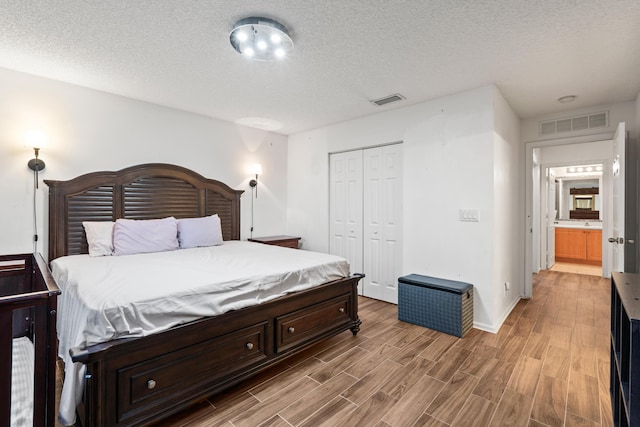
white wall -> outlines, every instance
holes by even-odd
[[[512,137],[514,130],[513,116],[504,109],[499,117],[506,122],[499,143],[494,132],[494,86],[480,88],[436,100],[385,112],[289,136],[287,232],[302,236],[305,248],[327,252],[329,234],[328,153],[399,141],[403,141],[403,201],[403,257],[402,274],[417,273],[472,283],[475,287],[474,324],[484,329],[497,330],[500,314],[495,305],[496,286],[503,290],[502,277],[495,278],[496,270],[503,274],[509,262],[519,268],[518,250],[506,254],[501,252],[497,255],[509,260],[494,260],[494,209],[513,205],[510,196],[494,205],[494,144],[501,146],[498,159],[501,166],[514,157]],[[478,209],[481,221],[475,223],[459,221],[459,209]],[[506,179],[517,173],[517,168],[505,170]],[[511,184],[504,184],[508,189],[512,191]]]
[[[494,255],[493,276],[494,284],[492,288],[494,293],[494,324],[501,325],[523,294],[522,271],[524,252],[523,240],[524,236],[524,176],[522,172],[524,160],[523,149],[519,139],[520,129],[520,121],[499,91],[494,89],[494,149],[493,182],[494,214],[493,247]],[[505,290],[505,283],[509,283],[509,290]]]
[[[24,135],[30,128],[41,128],[49,139],[49,145],[41,150],[41,157],[46,163],[46,168],[40,175],[42,179],[65,180],[84,173],[100,170],[116,170],[140,163],[159,162],[176,164],[192,169],[206,177],[217,179],[237,189],[247,190],[242,198],[242,238],[248,237],[250,218],[250,195],[248,165],[258,162],[263,165],[263,174],[260,178],[259,197],[255,201],[255,235],[281,234],[285,231],[286,193],[287,141],[285,136],[261,131],[206,117],[21,73],[0,69],[0,190],[3,199],[0,214],[0,254],[32,252],[32,173],[27,167],[27,161],[33,157],[33,150],[24,147]],[[47,186],[41,183],[37,194],[39,230],[45,230]],[[40,231],[39,251],[44,253],[46,238]]]
[[[540,163],[546,167],[565,165],[582,163],[582,164],[607,160],[612,158],[612,142],[609,138],[608,140],[584,143],[571,144],[543,147],[540,148]]]

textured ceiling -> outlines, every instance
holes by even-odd
[[[252,117],[282,123],[279,133],[290,134],[494,83],[521,118],[590,106],[634,100],[640,89],[640,0],[435,0],[292,0],[270,1],[188,0],[0,0],[0,66],[234,122],[252,123]],[[247,61],[230,46],[228,35],[235,21],[250,16],[274,17],[288,28],[296,45],[293,55],[283,62]],[[408,99],[381,108],[368,101],[394,93],[400,93]],[[578,97],[573,103],[559,104],[556,98],[573,93]]]

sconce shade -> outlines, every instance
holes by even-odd
[[[250,173],[253,175],[262,175],[262,169],[261,164],[252,164],[250,168]]]
[[[26,133],[25,138],[25,147],[37,149],[42,148],[46,146],[46,138],[44,132],[37,130],[31,130]]]

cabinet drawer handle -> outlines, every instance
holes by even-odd
[[[246,348],[249,350],[252,350],[254,347],[253,343],[249,342],[246,344]]]
[[[346,310],[342,307],[340,307],[338,311],[341,313],[344,313],[345,311]]]
[[[293,327],[289,327],[288,330],[289,333],[293,333],[295,332],[295,328]]]
[[[151,390],[155,388],[157,384],[155,380],[151,379],[150,378],[147,382],[147,387],[150,391]]]

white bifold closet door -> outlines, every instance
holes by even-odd
[[[345,152],[330,155],[330,253],[346,258],[349,262],[351,273],[363,273],[362,250],[362,215],[363,209],[362,200],[362,152],[359,150],[354,152]],[[363,284],[361,280],[358,286],[361,294]]]
[[[402,233],[401,223],[402,209],[402,167],[401,144],[385,146],[334,154],[331,155],[331,198],[331,233],[330,252],[343,256],[351,262],[351,272],[363,272],[366,276],[360,284],[361,295],[397,304],[397,280],[400,274],[402,255],[401,243]]]

